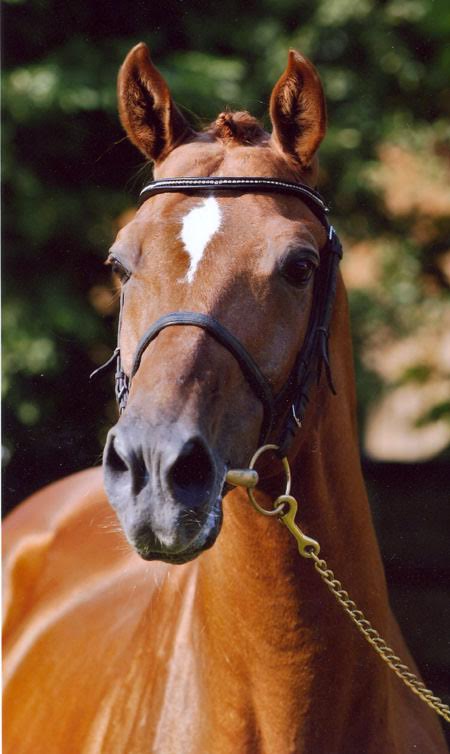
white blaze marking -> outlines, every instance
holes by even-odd
[[[191,210],[183,219],[183,224],[181,232],[181,238],[184,244],[186,250],[190,256],[190,264],[186,276],[186,281],[190,284],[193,280],[198,266],[208,244],[220,227],[222,215],[218,203],[214,197],[209,197],[203,201],[201,205]]]

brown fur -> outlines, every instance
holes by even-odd
[[[211,125],[208,130],[216,138],[228,145],[234,144],[249,145],[255,145],[261,142],[267,135],[259,121],[246,111],[226,111],[221,113]]]
[[[364,754],[443,754],[446,750],[436,717],[383,665],[333,599],[284,527],[257,514],[249,505],[243,490],[230,491],[223,502],[224,526],[212,549],[183,566],[144,562],[124,544],[106,499],[99,470],[90,470],[57,483],[37,494],[10,517],[5,526],[5,754]],[[138,341],[151,322],[169,310],[192,309],[212,314],[242,341],[277,391],[285,381],[303,339],[311,303],[311,289],[293,293],[277,276],[277,263],[292,245],[318,253],[324,243],[324,229],[303,203],[294,197],[253,194],[218,198],[225,224],[211,242],[191,286],[178,284],[186,270],[186,256],[179,239],[180,221],[199,199],[175,194],[158,196],[143,205],[118,236],[114,252],[135,272],[126,287],[121,347],[127,371]],[[304,426],[291,451],[292,491],[300,502],[298,518],[306,533],[318,539],[324,555],[352,596],[397,653],[412,663],[389,606],[384,575],[360,468],[356,426],[354,382],[347,302],[343,282],[339,279],[330,343],[338,399],[321,383],[313,393]],[[214,451],[237,467],[246,464],[257,443],[262,406],[246,387],[240,369],[225,349],[197,328],[169,328],[145,352],[120,424],[146,433],[148,449],[167,428],[175,434],[189,422],[205,433]],[[261,175],[312,180],[310,171],[300,172],[296,146],[277,111],[284,84],[274,87],[276,138],[251,145],[205,133],[188,137],[177,149],[170,148],[179,136],[177,124],[166,120],[158,177],[189,175]],[[137,105],[139,131],[132,111],[122,116],[139,148],[148,148],[161,115],[152,106],[146,126]],[[268,508],[282,488],[279,462],[268,457],[261,470],[260,502]],[[310,112],[318,114],[318,126],[311,122],[308,136],[299,135],[301,155],[309,154],[323,130],[322,90],[317,83]],[[140,81],[149,69],[144,57],[135,74]],[[130,94],[123,91],[122,111],[130,107]]]

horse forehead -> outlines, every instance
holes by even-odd
[[[131,239],[135,244],[138,237],[140,250],[152,249],[149,259],[159,256],[169,262],[175,252],[177,260],[180,248],[188,257],[190,276],[194,274],[205,256],[209,256],[209,248],[214,245],[214,255],[221,253],[221,246],[225,250],[229,261],[235,257],[243,261],[253,248],[258,249],[259,255],[271,238],[280,248],[294,238],[300,239],[306,234],[309,240],[317,223],[314,218],[302,217],[310,214],[297,198],[279,195],[259,194],[255,192],[237,196],[205,195],[196,197],[165,194],[152,198],[143,206],[134,222],[135,232],[122,239],[122,246],[130,245]]]

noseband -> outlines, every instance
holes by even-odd
[[[260,445],[264,445],[274,426],[277,417],[288,413],[277,443],[279,447],[278,454],[284,457],[304,417],[309,393],[315,374],[319,378],[324,366],[330,390],[335,393],[331,373],[328,351],[329,330],[336,288],[338,266],[342,255],[342,247],[334,229],[328,222],[326,215],[328,208],[318,192],[303,184],[262,177],[241,177],[237,178],[219,177],[199,177],[156,180],[146,185],[140,193],[139,206],[149,198],[162,193],[183,193],[193,195],[204,193],[277,193],[293,195],[301,199],[323,225],[327,234],[327,241],[321,252],[320,266],[315,276],[312,306],[304,342],[285,385],[276,396],[270,384],[246,349],[234,335],[210,315],[197,312],[179,311],[165,315],[152,324],[138,343],[130,375],[126,375],[122,367],[119,344],[107,362],[92,373],[91,378],[100,373],[116,360],[115,388],[118,405],[121,413],[126,407],[132,379],[138,370],[145,350],[164,328],[175,326],[192,326],[202,328],[232,354],[239,365],[245,379],[262,404],[264,410],[260,436]],[[119,319],[119,336],[123,303],[123,291]]]

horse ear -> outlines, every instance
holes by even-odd
[[[156,162],[162,159],[182,141],[183,137],[191,133],[191,129],[176,107],[172,99],[166,82],[151,61],[148,48],[144,43],[140,43],[129,52],[119,72],[118,81],[118,91],[119,113],[122,124],[131,142],[149,159]]]
[[[308,168],[326,132],[326,107],[324,95],[319,75],[313,65],[295,50],[289,50],[288,66],[273,89],[270,102],[270,114],[273,127],[272,139],[281,147],[283,151],[295,156],[304,168]]]

